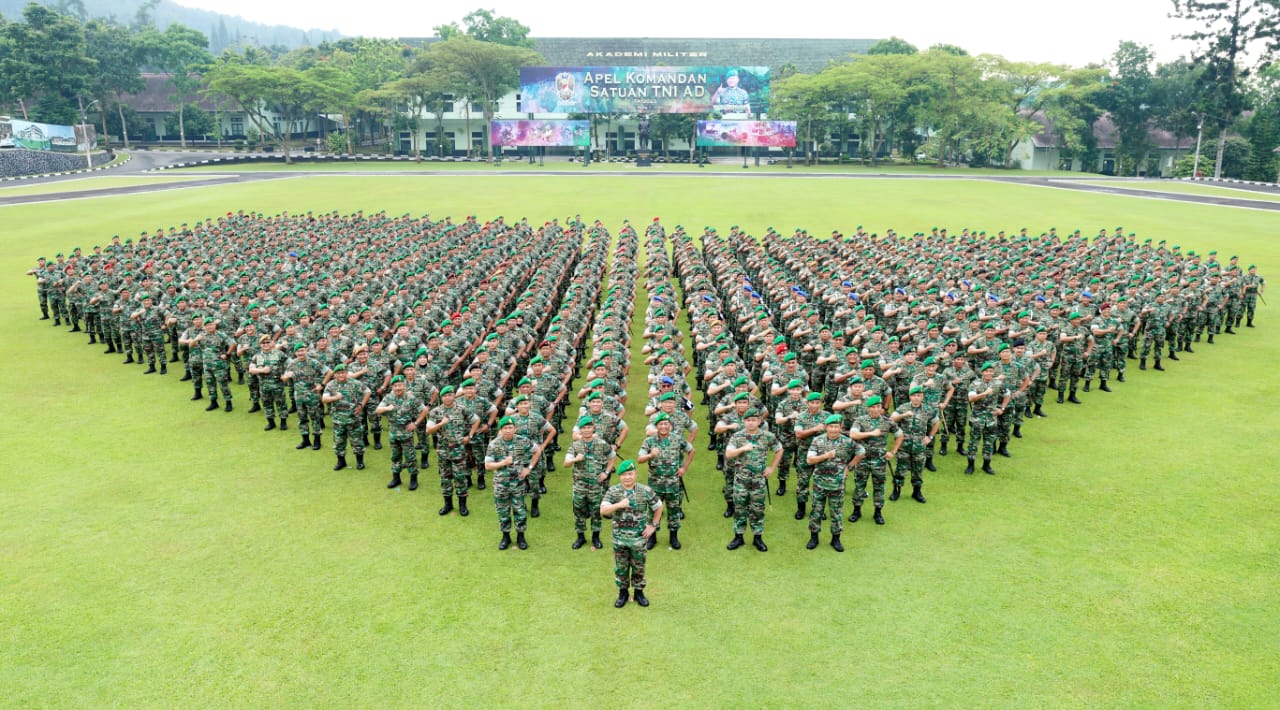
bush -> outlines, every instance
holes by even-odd
[[[334,132],[328,134],[326,138],[326,146],[330,153],[346,154],[348,148],[347,144],[346,135],[341,133]]]

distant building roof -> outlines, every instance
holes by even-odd
[[[1110,113],[1103,113],[1094,124],[1093,133],[1097,147],[1104,150],[1113,149],[1118,145],[1118,129]],[[1193,136],[1184,136],[1180,139],[1171,132],[1160,128],[1152,128],[1147,132],[1153,148],[1171,150],[1193,148]],[[1053,148],[1061,146],[1061,136],[1043,112],[1036,112],[1029,117],[1041,124],[1042,130],[1031,137],[1035,148]]]
[[[651,65],[768,66],[776,70],[790,63],[800,72],[813,73],[824,69],[829,63],[846,59],[850,54],[865,54],[879,39],[781,39],[759,38],[591,38],[546,37],[534,38],[535,48],[552,66]],[[404,42],[420,46],[426,46],[440,39],[434,38],[404,38]]]
[[[145,83],[146,87],[141,93],[130,95],[126,94],[121,97],[122,103],[141,113],[171,113],[177,110],[178,106],[177,102],[169,99],[175,95],[175,89],[167,83],[171,74],[150,74],[144,73],[142,77]],[[202,110],[212,112],[217,110],[217,104],[198,93],[194,101]]]

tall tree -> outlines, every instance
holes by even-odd
[[[1151,84],[1151,93],[1154,104],[1152,111],[1156,125],[1172,133],[1175,138],[1175,150],[1180,149],[1184,138],[1196,133],[1200,118],[1204,111],[1203,85],[1200,77],[1204,67],[1180,57],[1174,61],[1157,66]]]
[[[97,63],[87,53],[83,28],[77,20],[32,2],[23,9],[23,22],[0,24],[0,80],[4,95],[14,97],[24,118],[33,118],[50,123],[69,124],[81,122],[80,106],[90,94],[90,86]],[[34,102],[37,107],[34,117],[28,114],[28,108]]]
[[[1174,16],[1188,21],[1198,28],[1179,37],[1200,43],[1192,58],[1206,67],[1201,81],[1206,93],[1208,113],[1219,129],[1218,148],[1215,163],[1215,177],[1221,177],[1228,127],[1243,110],[1245,102],[1243,87],[1252,69],[1243,63],[1251,44],[1260,43],[1261,48],[1253,52],[1262,66],[1268,65],[1280,46],[1280,3],[1275,0],[1172,0],[1175,9]]]
[[[1117,174],[1124,174],[1125,168],[1132,169],[1134,176],[1140,172],[1145,159],[1151,148],[1150,133],[1153,106],[1156,102],[1152,92],[1152,78],[1151,65],[1155,55],[1149,46],[1123,40],[1112,57],[1114,73],[1110,88],[1103,98],[1117,129]]]
[[[1041,131],[1043,127],[1034,117],[1043,111],[1048,102],[1054,98],[1053,89],[1071,69],[1065,65],[1045,63],[1011,61],[999,56],[983,55],[979,57],[988,86],[1003,110],[1004,155],[1003,162],[1006,168],[1012,167],[1013,154],[1018,144]]]
[[[915,56],[903,53],[886,53],[856,58],[848,63],[832,65],[817,75],[821,94],[831,106],[843,105],[854,115],[862,137],[862,153],[874,164],[884,148],[892,122],[907,102],[912,78],[919,64]]]
[[[293,135],[301,124],[304,128],[308,114],[340,100],[334,95],[341,89],[327,82],[325,72],[315,68],[303,69],[278,64],[269,66],[249,63],[233,54],[210,68],[206,73],[207,85],[206,94],[228,100],[246,114],[259,133],[280,147],[287,163],[292,163]]]
[[[454,36],[465,35],[480,41],[517,47],[534,48],[534,41],[529,38],[530,28],[517,20],[504,16],[495,16],[493,10],[477,9],[463,17],[461,28],[456,21],[434,27],[438,36],[446,40]]]
[[[96,62],[96,68],[92,76],[89,89],[93,97],[100,99],[103,137],[108,136],[107,116],[112,106],[120,117],[121,137],[125,148],[129,148],[128,122],[124,116],[123,94],[137,94],[146,87],[139,70],[141,51],[127,27],[105,20],[93,20],[85,25],[86,51]]]
[[[890,38],[878,41],[867,50],[867,55],[889,55],[893,54],[904,55],[913,55],[918,53],[918,48],[905,40],[892,35]]]
[[[201,32],[176,23],[169,25],[162,33],[151,26],[138,34],[138,42],[146,61],[170,75],[166,83],[174,89],[169,101],[178,105],[180,145],[186,148],[186,133],[183,118],[185,106],[193,102],[201,88],[202,82],[200,73],[213,60],[207,49],[209,39]]]
[[[496,100],[519,87],[519,67],[539,64],[545,61],[539,54],[529,49],[480,41],[467,36],[452,38],[430,45],[427,54],[433,67],[454,80],[459,94],[481,105],[485,126],[484,143],[488,158],[492,158],[492,147],[488,137]],[[468,146],[471,139],[468,134]]]

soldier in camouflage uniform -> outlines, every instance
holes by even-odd
[[[1116,349],[1116,341],[1123,327],[1122,323],[1112,313],[1111,303],[1103,303],[1100,307],[1100,314],[1091,325],[1091,331],[1095,341],[1091,356],[1086,367],[1084,391],[1090,391],[1093,374],[1097,374],[1099,378],[1099,391],[1111,392],[1108,383],[1110,372],[1114,365],[1113,359]]]
[[[294,394],[294,401],[298,411],[301,442],[296,448],[300,450],[309,447],[313,450],[319,450],[321,446],[321,431],[323,427],[323,411],[320,400],[320,395],[324,383],[330,372],[329,368],[322,362],[309,356],[308,349],[305,343],[296,343],[293,347],[293,358],[287,362],[282,379],[291,384]]]
[[[845,483],[849,469],[856,466],[865,454],[865,449],[843,433],[843,416],[833,413],[824,420],[825,433],[809,439],[806,462],[813,469],[812,484],[813,505],[809,513],[809,529],[811,536],[805,548],[813,550],[817,546],[823,515],[829,516],[832,547],[838,552],[844,551],[840,538],[843,526],[843,507],[845,495]]]
[[[415,392],[409,392],[404,375],[396,375],[391,378],[391,391],[384,396],[375,409],[375,415],[379,417],[386,415],[389,419],[392,479],[387,487],[392,490],[402,484],[401,473],[407,471],[410,479],[410,490],[416,490],[418,474],[418,457],[413,447],[414,434],[426,419],[427,407]]]
[[[796,421],[806,408],[804,397],[805,382],[798,378],[788,380],[786,391],[786,396],[778,401],[774,413],[774,422],[776,426],[777,436],[783,448],[783,454],[778,472],[778,487],[776,492],[779,496],[785,494],[787,481],[792,464],[796,460],[800,445],[794,433]]]
[[[499,436],[491,441],[483,458],[485,470],[493,472],[493,493],[502,537],[497,549],[506,550],[511,545],[510,533],[513,522],[517,533],[516,546],[523,551],[528,545],[524,535],[527,522],[525,499],[527,488],[525,480],[530,476],[535,444],[528,439],[516,434],[516,426],[511,417],[503,417],[499,422]]]
[[[893,489],[889,500],[898,501],[905,478],[904,466],[910,472],[913,489],[912,498],[920,503],[926,503],[922,493],[922,474],[929,446],[935,437],[940,424],[937,407],[925,404],[925,392],[922,386],[911,386],[908,392],[908,401],[898,407],[890,418],[901,426],[904,436],[903,442],[897,453],[897,466],[893,474]]]
[[[371,395],[370,389],[358,380],[349,378],[346,364],[339,364],[333,368],[334,378],[325,386],[321,399],[324,404],[328,405],[334,428],[333,433],[333,446],[337,461],[333,470],[338,471],[345,469],[347,465],[345,457],[348,438],[356,458],[358,471],[364,469],[364,444],[360,435],[360,422]]]
[[[281,378],[284,372],[285,360],[283,353],[276,349],[269,335],[259,336],[258,351],[249,362],[248,371],[258,382],[261,406],[267,421],[264,431],[276,429],[276,417],[279,417],[281,430],[287,430],[287,411],[284,398],[284,387]]]
[[[1242,279],[1244,312],[1247,319],[1246,327],[1255,327],[1253,323],[1258,298],[1265,290],[1265,279],[1257,274],[1257,265],[1249,265],[1246,275]]]
[[[797,502],[796,520],[804,520],[806,507],[810,495],[812,468],[808,463],[806,452],[811,440],[825,431],[825,422],[830,412],[823,410],[824,398],[821,392],[815,391],[805,395],[805,408],[793,420],[791,427],[801,453],[797,458],[796,464],[797,472],[796,503]]]
[[[611,445],[595,433],[595,423],[591,416],[583,416],[576,425],[579,435],[570,445],[565,454],[564,464],[572,467],[573,487],[572,504],[576,537],[571,549],[580,549],[586,542],[585,535],[588,519],[590,520],[593,548],[599,549],[603,546],[599,537],[601,529],[600,505],[616,453]]]
[[[445,516],[453,510],[453,495],[457,495],[459,503],[459,513],[464,517],[468,515],[467,500],[468,494],[466,452],[467,441],[475,434],[480,425],[480,418],[456,400],[456,394],[452,385],[440,389],[440,404],[431,410],[426,429],[427,436],[436,436],[438,468],[445,505],[438,513]]]
[[[514,398],[515,413],[510,416],[516,426],[516,433],[535,443],[536,447],[533,467],[534,472],[527,481],[531,502],[529,510],[530,517],[540,517],[539,500],[546,491],[544,480],[547,468],[542,462],[542,458],[551,459],[548,447],[555,437],[557,431],[540,413],[532,410],[532,403],[530,399],[521,395]]]
[[[1069,323],[1063,329],[1059,337],[1062,361],[1057,402],[1063,403],[1065,389],[1063,379],[1069,387],[1069,396],[1066,400],[1076,404],[1082,403],[1076,396],[1078,381],[1085,371],[1085,364],[1091,356],[1094,343],[1094,339],[1090,329],[1082,323],[1083,315],[1078,312],[1072,312],[1068,317]],[[1161,325],[1161,343],[1165,326]]]
[[[1170,308],[1166,302],[1164,293],[1160,292],[1156,294],[1154,302],[1146,306],[1140,313],[1145,333],[1142,344],[1140,359],[1140,370],[1147,370],[1147,360],[1154,345],[1154,369],[1162,372],[1161,357],[1165,346],[1167,325],[1170,312]],[[1195,339],[1199,342],[1200,336],[1198,332]],[[1060,393],[1058,402],[1062,402]]]
[[[160,367],[160,374],[167,374],[167,361],[164,348],[164,316],[160,309],[154,305],[152,294],[145,293],[141,295],[142,307],[130,314],[130,319],[137,322],[137,326],[141,334],[142,349],[147,358],[149,367],[144,374],[151,374],[157,371],[156,364],[158,356]],[[228,405],[230,400],[228,395]]]
[[[848,521],[857,522],[861,516],[861,507],[867,496],[866,490],[868,479],[873,483],[874,519],[877,525],[884,525],[882,510],[884,503],[888,461],[896,456],[904,438],[904,434],[898,424],[885,415],[884,399],[879,395],[871,395],[864,402],[868,413],[854,419],[848,436],[865,448],[866,455],[855,468],[854,508]],[[895,436],[892,450],[887,450],[886,437]]]
[[[204,322],[204,331],[196,337],[195,344],[198,349],[204,375],[204,383],[210,397],[210,403],[205,411],[212,411],[218,408],[217,398],[219,386],[226,402],[225,412],[232,412],[232,397],[229,381],[229,362],[235,343],[231,336],[218,328],[218,322],[211,317]]]
[[[1004,383],[995,379],[996,369],[995,363],[988,362],[983,365],[979,379],[973,381],[968,390],[967,398],[970,405],[970,421],[971,439],[968,451],[968,463],[965,474],[973,474],[976,454],[981,445],[984,464],[982,470],[989,474],[996,474],[991,465],[991,458],[994,452],[998,434],[997,419],[1011,401],[1011,393]]]
[[[1047,417],[1042,408],[1049,381],[1050,372],[1054,364],[1053,359],[1056,355],[1056,348],[1048,339],[1048,330],[1043,326],[1037,326],[1035,337],[1028,346],[1029,357],[1036,366],[1036,372],[1031,385],[1028,401],[1028,416],[1033,415],[1043,418]],[[1117,341],[1117,355],[1123,367],[1125,353],[1120,347],[1127,347],[1128,343]],[[964,399],[968,389],[967,382],[961,393],[959,398]],[[1118,378],[1123,382],[1123,368]]]
[[[725,518],[734,517],[733,482],[738,462],[725,461],[725,448],[730,437],[745,428],[745,414],[750,406],[750,393],[743,391],[732,396],[733,409],[721,415],[714,428],[717,440],[718,452],[718,468],[722,471],[724,480],[722,494],[726,503]]]
[[[767,478],[775,472],[783,453],[782,444],[773,433],[760,428],[762,413],[757,409],[747,409],[744,416],[745,428],[731,436],[726,446],[726,458],[731,461],[742,457],[741,461],[736,461],[733,491],[733,503],[735,514],[734,537],[726,548],[733,551],[744,544],[743,535],[749,521],[754,535],[753,546],[762,553],[768,549],[763,539]]]
[[[667,414],[661,413],[655,417],[656,434],[648,437],[642,442],[636,461],[640,463],[649,463],[649,475],[648,484],[660,498],[667,515],[670,547],[675,550],[681,549],[678,533],[683,517],[681,484],[694,453],[692,443],[672,433],[672,423]],[[653,549],[657,540],[657,530],[648,538],[647,549]]]
[[[609,488],[605,493],[599,509],[601,515],[612,518],[615,580],[619,593],[614,605],[618,608],[624,607],[629,598],[629,589],[635,589],[634,598],[638,605],[646,607],[650,604],[643,591],[646,585],[646,539],[658,529],[663,511],[663,502],[652,489],[636,482],[635,462],[626,459],[618,467],[620,483]]]
[[[478,394],[477,382],[472,378],[466,378],[458,386],[460,395],[456,401],[480,419],[480,427],[464,442],[478,473],[477,488],[481,490],[485,489],[485,475],[487,467],[483,465],[489,442],[490,430],[497,413],[496,406],[485,396]],[[468,488],[470,485],[470,478],[468,474]]]

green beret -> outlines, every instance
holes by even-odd
[[[514,426],[515,422],[511,416],[504,416],[499,420],[498,425],[500,428],[505,426],[510,425]]]
[[[843,424],[843,416],[836,414],[831,414],[824,420],[824,424]]]
[[[749,401],[750,395],[745,392],[735,394],[732,400],[735,402],[745,400]]]
[[[544,362],[543,358],[539,355],[540,356],[536,356],[530,360],[530,365]]]
[[[528,384],[533,384],[533,382],[530,378],[526,376],[521,378],[518,382],[517,387],[522,386]]]
[[[636,466],[635,461],[628,459],[621,462],[618,467],[618,473],[621,474],[627,472],[635,471]]]
[[[860,376],[854,376],[849,380],[849,384],[863,384],[865,383],[864,379]]]
[[[654,416],[653,423],[656,424],[662,422],[670,422],[671,420],[669,416],[665,413],[659,413],[655,418]]]
[[[1082,314],[1077,311],[1073,311],[1068,317],[1069,321],[1070,320],[1078,319],[1083,317]]]
[[[677,398],[677,394],[674,392],[667,392],[659,397],[658,399],[661,403],[669,400],[673,400]]]
[[[909,395],[915,395],[913,394],[923,393],[924,391],[923,387],[919,386],[912,386],[909,390]]]
[[[990,369],[996,365],[992,362],[985,362],[979,369],[980,372]]]
[[[593,400],[602,399],[602,394],[598,392],[593,392],[587,396],[584,401],[588,402]]]
[[[340,363],[332,368],[333,373],[345,372],[347,368],[345,364]]]
[[[588,415],[580,418],[577,423],[577,427],[580,428],[588,426],[595,426],[595,422],[594,418]]]
[[[783,356],[782,361],[784,362],[788,362],[792,361],[796,359],[796,355],[794,352],[790,352]]]
[[[871,359],[866,359],[861,362],[860,368],[872,368],[876,367],[876,363]]]
[[[1009,348],[1009,345],[1006,343],[1002,343],[996,348],[996,352],[999,353]]]
[[[517,405],[522,402],[529,401],[528,397],[524,395],[519,395],[513,399],[512,402],[513,405]]]
[[[390,383],[394,384],[398,382],[404,382],[405,380],[404,375],[396,375],[391,378]]]
[[[821,400],[824,396],[819,392],[810,392],[806,397],[806,401],[810,401]]]
[[[473,378],[466,378],[461,382],[459,386],[462,387],[475,386],[477,381]]]
[[[804,383],[801,379],[796,378],[789,381],[787,385],[787,389],[796,388],[800,388],[804,387]]]
[[[307,347],[306,343],[298,343],[294,345],[293,350],[295,352],[300,349],[303,348]],[[193,316],[196,317],[201,317],[199,316]]]
[[[744,415],[744,419],[753,417],[757,418],[761,418],[761,413],[758,408],[752,407],[747,410]]]
[[[870,407],[882,403],[882,398],[878,395],[872,395],[864,401],[865,406]]]

